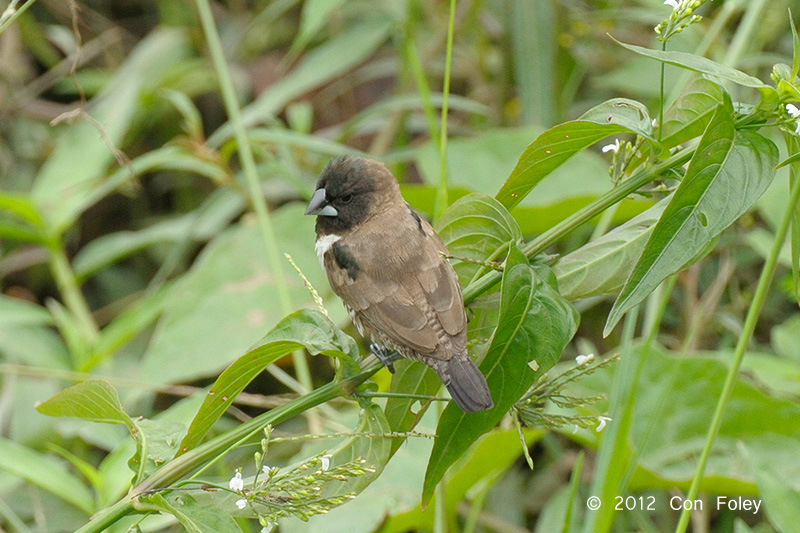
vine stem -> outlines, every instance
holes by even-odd
[[[234,86],[208,0],[196,0],[197,9],[209,49],[213,65],[217,74],[224,105],[233,129],[239,157],[247,183],[250,202],[254,210],[267,254],[282,315],[291,314],[291,302],[283,271],[282,255],[279,251],[273,225],[260,184],[253,154],[236,95]],[[313,388],[307,360],[300,351],[292,353],[294,367],[299,381],[307,391]]]
[[[790,200],[777,231],[772,246],[761,273],[753,299],[747,313],[743,328],[735,348],[733,361],[728,371],[714,414],[689,491],[686,496],[686,500],[694,500],[699,492],[699,488],[712,448],[715,439],[721,426],[724,414],[730,400],[739,370],[747,348],[750,342],[777,266],[778,256],[785,240],[795,207],[800,199],[800,180],[796,180],[791,187]],[[692,511],[683,509],[675,533],[685,533]]]

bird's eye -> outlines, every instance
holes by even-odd
[[[344,196],[343,195],[340,199],[340,201],[342,204],[346,204],[348,203],[353,199],[353,195],[352,194],[348,194]]]

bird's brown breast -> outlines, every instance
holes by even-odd
[[[333,290],[344,302],[357,325],[377,341],[389,345],[408,355],[448,360],[455,355],[464,354],[466,349],[466,319],[459,285],[454,271],[442,254],[447,250],[429,224],[403,203],[375,215],[366,223],[339,237],[320,235],[317,240],[328,239],[321,257]]]

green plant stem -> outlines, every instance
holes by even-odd
[[[660,143],[662,139],[664,119],[665,97],[665,75],[666,63],[661,62],[660,77],[660,97],[658,129],[658,140]],[[662,51],[666,51],[666,41],[662,41]]]
[[[290,297],[283,272],[282,255],[278,248],[273,225],[260,184],[253,154],[242,118],[233,83],[227,64],[208,0],[196,0],[200,19],[220,86],[221,95],[236,138],[238,155],[242,165],[248,188],[250,201],[255,212],[266,250],[282,314],[287,315],[292,311]],[[308,390],[312,390],[313,386],[307,361],[303,353],[298,351],[292,354],[294,366],[299,382]]]
[[[11,24],[34,4],[36,3],[36,0],[30,0],[17,9],[0,24],[0,34],[2,34]],[[10,7],[10,3],[6,8]],[[3,14],[5,15],[5,11]]]
[[[422,104],[426,119],[429,135],[434,144],[439,145],[440,143],[438,126],[434,107],[432,102],[430,90],[420,58],[413,39],[411,27],[411,22],[409,22],[405,38],[405,56],[408,67],[414,79]]]
[[[731,397],[738,373],[746,351],[751,339],[776,269],[779,253],[785,240],[794,210],[800,198],[800,179],[791,185],[790,200],[777,231],[769,254],[766,260],[759,279],[754,296],[745,319],[744,325],[735,348],[733,360],[728,372],[707,434],[705,443],[686,499],[690,501],[696,499],[701,481],[709,458],[714,441],[722,424],[724,414]],[[683,510],[675,531],[679,533],[685,532],[689,522],[691,514],[691,510]]]
[[[638,316],[639,306],[635,306],[625,318],[620,347],[621,361],[617,366],[614,373],[609,409],[611,420],[603,432],[597,454],[594,477],[590,492],[601,499],[602,505],[597,511],[588,511],[583,530],[588,533],[604,532],[610,529],[615,512],[613,503],[615,496],[623,494],[625,473],[631,463],[632,451],[628,443],[633,411],[635,390],[641,368],[641,359],[633,357],[632,348]]]
[[[365,367],[358,373],[341,382],[335,381],[327,384],[282,406],[275,408],[256,417],[178,457],[155,472],[140,484],[132,489],[127,496],[112,506],[101,511],[88,523],[78,530],[78,533],[101,533],[123,517],[136,512],[137,498],[142,494],[149,491],[167,490],[177,482],[187,477],[221,454],[262,432],[267,425],[274,425],[298,415],[312,408],[345,394],[350,394],[361,384],[384,366],[378,362]]]
[[[572,215],[568,217],[525,245],[522,249],[523,253],[530,259],[542,252],[555,242],[594,217],[658,177],[670,168],[681,165],[690,160],[694,152],[694,148],[686,148],[648,169],[642,170],[630,178],[624,181]],[[501,280],[501,272],[491,271],[466,287],[463,294],[465,304],[470,302],[487,291]]]
[[[99,329],[92,315],[90,308],[81,291],[76,277],[60,241],[49,246],[49,259],[50,269],[66,306],[76,319],[81,328],[83,337],[92,344],[99,338]]]
[[[439,150],[440,172],[439,185],[437,191],[434,213],[434,224],[441,216],[448,205],[447,174],[447,142],[448,138],[447,129],[448,107],[448,99],[450,88],[450,84],[454,35],[455,14],[456,0],[450,0],[448,28],[446,49],[445,68],[443,86],[443,96],[441,112],[441,128],[439,138]]]

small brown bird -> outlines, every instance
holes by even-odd
[[[351,157],[340,157],[330,162],[323,171],[305,213],[317,216],[315,248],[334,292],[342,299],[358,331],[372,340],[371,350],[385,362],[386,349],[393,350],[404,356],[420,360],[435,370],[457,404],[466,413],[492,408],[493,402],[485,379],[466,351],[466,316],[460,287],[454,270],[443,254],[447,254],[447,249],[432,227],[404,201],[396,179],[381,162]]]

